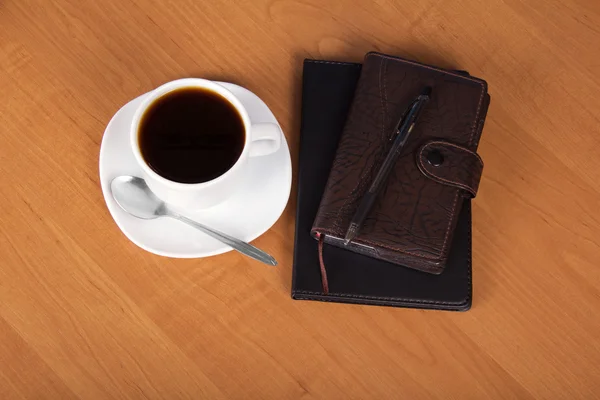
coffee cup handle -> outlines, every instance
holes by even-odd
[[[281,144],[282,131],[277,124],[269,123],[253,123],[251,127],[251,140],[249,152],[249,157],[257,157],[271,154],[277,151]]]

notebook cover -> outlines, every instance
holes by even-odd
[[[442,274],[434,275],[399,266],[332,246],[327,246],[323,255],[328,274],[330,294],[324,295],[322,289],[317,247],[318,243],[310,233],[335,155],[338,143],[360,74],[362,64],[314,60],[305,60],[303,74],[302,109],[296,226],[292,288],[292,299],[313,300],[379,305],[464,311],[470,309],[472,296],[471,263],[471,215],[470,200],[465,200],[458,219],[446,267]]]
[[[475,153],[483,127],[489,98],[485,81],[460,72],[447,70],[392,56],[371,52],[366,55],[326,187],[313,225],[312,234],[323,238],[326,244],[338,246],[382,260],[436,274],[441,273],[445,267],[463,198],[476,195],[483,164],[481,158]],[[346,245],[344,238],[354,214],[378,172],[395,138],[398,125],[406,111],[426,87],[430,89],[429,97],[407,141],[399,151],[389,176],[385,178],[382,189],[356,237]],[[442,161],[434,166],[427,159],[436,153]]]

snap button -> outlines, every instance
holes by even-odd
[[[439,166],[443,163],[444,159],[443,155],[437,150],[431,150],[433,151],[429,152],[426,158],[429,163],[430,164],[435,167]]]

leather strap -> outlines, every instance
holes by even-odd
[[[322,286],[324,294],[328,294],[329,292],[328,282],[327,278],[327,274],[324,263],[323,256],[323,251],[324,239],[325,235],[318,233],[318,252],[320,267]]]
[[[444,185],[456,187],[466,191],[472,197],[476,196],[482,173],[483,167],[483,161],[477,153],[465,147],[444,141],[430,141],[421,147],[417,153],[417,164],[421,172],[429,178]]]

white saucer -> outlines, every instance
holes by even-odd
[[[133,243],[148,251],[159,255],[178,258],[193,258],[210,256],[230,251],[230,247],[178,221],[167,218],[160,218],[153,220],[142,220],[129,215],[116,204],[110,190],[110,183],[113,178],[122,175],[141,176],[141,170],[134,159],[129,140],[129,129],[134,112],[147,94],[133,100],[120,109],[111,120],[105,131],[100,149],[99,166],[102,191],[110,213],[121,230]],[[186,216],[245,241],[251,241],[263,234],[278,220],[284,210],[290,195],[292,176],[291,160],[287,142],[283,136],[280,149],[275,153],[261,157],[250,158],[246,169],[247,178],[244,184],[235,195],[223,203],[205,210],[187,212],[180,210]],[[230,83],[220,83],[237,96],[248,112],[251,120],[256,123],[269,122],[278,124],[276,118],[264,102],[249,90]]]

